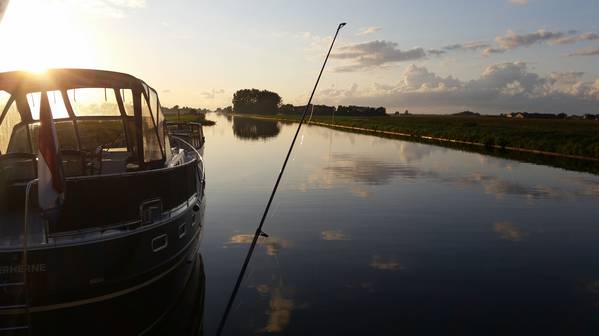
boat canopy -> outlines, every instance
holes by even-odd
[[[63,166],[69,157],[90,156],[100,152],[96,170],[101,174],[162,167],[171,155],[171,148],[167,134],[167,128],[156,91],[141,80],[128,74],[106,71],[78,69],[53,69],[40,74],[19,71],[0,73],[0,157],[35,155],[37,151],[37,138],[39,126],[40,102],[41,94],[47,94],[56,128],[60,149],[63,154]],[[67,170],[67,175],[86,175],[86,172],[69,174]]]

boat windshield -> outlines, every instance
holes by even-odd
[[[111,174],[163,166],[166,159],[170,158],[170,145],[165,134],[164,120],[157,95],[154,90],[143,84],[140,89],[99,87],[62,89],[49,91],[19,92],[8,92],[0,89],[0,171],[7,166],[14,165],[14,158],[19,158],[20,162],[25,158],[30,158],[30,164],[35,166],[35,156],[37,152],[41,94],[47,94],[55,124],[66,176],[102,174]],[[20,176],[23,180],[35,178],[35,176]],[[24,169],[29,172],[36,169]]]

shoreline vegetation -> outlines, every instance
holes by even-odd
[[[333,117],[313,116],[310,124],[353,131],[420,140],[451,143],[496,149],[567,158],[572,159],[599,162],[599,122],[584,120],[530,119],[511,119],[495,116],[416,115],[396,117]],[[285,115],[237,114],[255,118],[264,118],[282,121],[298,122],[301,118]]]
[[[595,174],[599,174],[599,158],[570,155],[524,148],[520,148],[487,144],[423,135],[416,135],[408,133],[391,131],[374,127],[365,127],[364,121],[357,117],[334,118],[334,124],[331,117],[312,117],[310,124],[348,132],[373,135],[386,138],[398,139],[437,145],[450,148],[524,162],[549,166]],[[269,120],[287,123],[299,122],[300,118],[282,115],[247,114],[231,114],[236,117]],[[442,122],[443,118],[454,118],[449,115],[413,115],[412,118],[440,118],[436,123]],[[373,126],[373,121],[368,118],[369,125]]]
[[[518,112],[496,115],[483,115],[469,111],[452,114],[411,114],[407,111],[388,114],[384,107],[311,105],[309,109],[312,124],[352,132],[365,133],[385,137],[440,144],[453,147],[499,155],[503,157],[514,157],[518,160],[599,173],[599,115],[577,115]],[[306,106],[297,106],[282,103],[282,99],[276,92],[254,89],[245,89],[234,92],[231,106],[216,109],[214,112],[233,116],[268,119],[285,122],[298,122]],[[175,105],[172,109],[164,108],[167,120],[198,121],[207,126],[215,123],[205,119],[206,113],[212,111],[205,109],[197,109]]]
[[[186,107],[180,107],[176,105],[171,108],[162,107],[162,111],[167,121],[176,122],[178,121],[183,122],[200,122],[204,126],[212,126],[216,124],[214,121],[206,119],[206,113],[212,112],[206,109]]]
[[[514,151],[593,162],[599,162],[599,116],[590,115],[580,116],[571,115],[519,112],[497,115],[482,115],[469,111],[448,115],[420,115],[410,114],[407,110],[403,113],[387,114],[385,107],[341,106],[311,105],[309,109],[312,123],[327,127],[333,127],[350,131],[365,132],[381,135],[474,146],[507,151]],[[282,104],[282,99],[277,93],[266,90],[245,89],[236,91],[232,100],[233,105],[219,111],[236,115],[259,116],[281,120],[298,121],[306,106],[294,106],[290,104]]]

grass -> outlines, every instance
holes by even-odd
[[[385,131],[403,133],[419,136],[426,136],[471,142],[483,144],[488,147],[498,146],[502,148],[509,147],[548,152],[564,155],[568,155],[599,159],[599,121],[590,120],[552,119],[517,119],[488,116],[468,116],[464,117],[440,115],[413,115],[397,117],[335,117],[334,124],[344,126],[364,128],[375,131]],[[311,121],[331,124],[331,117],[314,116]],[[292,117],[279,115],[271,117],[281,120],[299,121],[299,117]]]
[[[204,126],[212,126],[216,124],[214,121],[206,119],[202,119],[200,116],[191,114],[181,114],[180,117],[179,121],[184,122],[199,122]],[[176,114],[170,114],[170,113],[164,115],[166,120],[169,121],[177,121],[178,119]]]

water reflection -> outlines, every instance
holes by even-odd
[[[272,236],[268,237],[260,237],[258,240],[258,245],[265,247],[267,255],[272,256],[278,255],[279,251],[284,248],[292,247],[292,243],[291,241]],[[232,244],[249,244],[252,242],[254,235],[252,234],[239,234],[231,237],[229,243]]]
[[[281,287],[272,288],[266,285],[261,285],[263,286],[258,290],[262,292],[266,291],[270,297],[269,308],[266,313],[268,316],[268,320],[266,326],[261,331],[269,333],[277,333],[282,331],[290,322],[292,311],[296,308],[293,300],[291,297],[291,291]]]
[[[282,335],[447,334],[474,335],[489,334],[598,334],[599,280],[599,224],[599,176],[428,145],[340,132],[316,126],[306,126],[293,154],[265,228],[271,238],[261,238],[225,334],[277,333]],[[212,279],[207,301],[213,309],[207,324],[207,333],[212,333],[223,309],[223,297],[229,293],[252,237],[253,232],[296,125],[279,124],[279,134],[259,142],[237,136],[232,130],[232,123],[222,117],[214,128],[207,129],[207,170],[212,173],[207,188],[210,199],[203,249],[210,261],[208,273]],[[233,148],[235,153],[225,153],[222,148]]]
[[[524,238],[524,233],[512,223],[507,221],[501,221],[503,222],[498,222],[494,224],[494,230],[504,239],[516,242],[520,241]]]
[[[359,157],[349,154],[333,154],[330,164],[324,168],[326,172],[331,172],[339,178],[373,185],[388,184],[392,178],[396,176],[400,176],[408,178],[414,178],[425,175],[424,172],[404,164],[389,161],[377,160],[365,157]]]
[[[408,160],[402,156],[387,160],[374,159],[368,156],[360,156],[348,153],[342,154],[335,153],[325,160],[323,167],[316,167],[307,178],[307,183],[300,184],[300,190],[307,191],[309,186],[325,189],[329,189],[335,186],[352,184],[350,191],[358,197],[367,198],[372,196],[372,191],[363,186],[375,186],[391,184],[395,178],[411,180],[429,180],[436,183],[449,184],[461,187],[473,187],[480,186],[485,193],[495,196],[498,200],[510,196],[517,196],[532,200],[543,199],[573,199],[590,197],[595,198],[599,197],[599,181],[595,178],[575,178],[563,183],[559,181],[544,181],[555,185],[546,185],[530,179],[521,178],[511,173],[511,167],[505,174],[488,175],[476,170],[460,176],[460,169],[455,171],[444,169],[432,170],[428,162],[422,163],[409,163],[409,160],[417,160],[426,156],[415,156]],[[422,153],[430,153],[430,151],[422,151]],[[497,165],[502,168],[506,165]]]
[[[281,126],[280,126],[279,122],[275,121],[261,119],[247,118],[238,116],[234,116],[232,122],[233,131],[236,137],[241,139],[258,140],[262,140],[275,137],[279,134]]]
[[[204,265],[201,256],[197,255],[196,259],[183,264],[162,278],[144,287],[133,292],[113,299],[71,308],[64,308],[41,313],[32,313],[31,318],[31,330],[29,334],[36,335],[134,335],[138,334],[153,335],[193,335],[200,336],[204,334],[204,304],[205,282]]]
[[[322,240],[333,241],[337,241],[350,240],[350,237],[346,234],[339,230],[326,230],[321,233],[321,238]]]
[[[397,260],[393,259],[385,259],[379,256],[374,256],[370,264],[371,267],[378,270],[391,271],[396,271],[404,269],[404,268]]]

